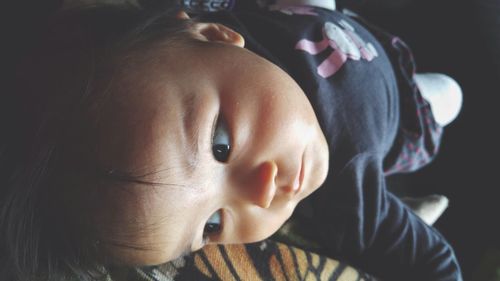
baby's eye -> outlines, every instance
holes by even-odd
[[[203,236],[207,236],[218,233],[220,232],[222,228],[221,219],[221,210],[218,210],[209,218],[204,227]]]
[[[224,119],[219,115],[215,125],[212,142],[212,149],[213,155],[216,160],[220,162],[227,162],[231,149],[229,133]]]

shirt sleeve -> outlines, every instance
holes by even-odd
[[[334,188],[323,187],[329,194],[320,193],[315,196],[314,208],[320,217],[321,228],[326,229],[322,234],[323,243],[334,256],[352,263],[369,273],[379,277],[384,280],[462,280],[460,269],[453,250],[441,234],[434,228],[427,225],[402,204],[403,203],[386,189],[385,179],[379,159],[367,153],[363,153],[356,156],[344,167],[330,178],[330,183],[335,183]]]

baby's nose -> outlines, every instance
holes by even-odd
[[[274,197],[276,192],[276,186],[275,179],[277,175],[278,171],[277,164],[273,161],[265,161],[258,166],[257,169],[256,177],[253,181],[253,187],[251,193],[251,199],[254,204],[259,206],[262,208],[269,208]]]

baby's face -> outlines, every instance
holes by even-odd
[[[164,263],[185,253],[200,249],[206,243],[245,243],[259,241],[271,235],[289,218],[297,203],[309,195],[323,183],[328,169],[328,147],[310,103],[301,89],[290,76],[270,62],[243,48],[229,38],[227,42],[214,42],[209,38],[181,48],[158,51],[157,57],[126,78],[119,96],[115,95],[105,108],[106,116],[102,124],[101,161],[106,167],[130,172],[142,176],[140,180],[161,183],[157,185],[132,184],[128,187],[112,189],[114,202],[110,211],[102,215],[103,221],[113,221],[113,240],[147,249],[110,247],[112,254],[124,263],[140,265]],[[133,75],[141,75],[144,79],[135,79]]]

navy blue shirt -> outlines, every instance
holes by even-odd
[[[292,76],[302,88],[310,100],[329,145],[330,159],[328,176],[322,187],[299,205],[295,216],[308,221],[314,228],[323,253],[350,263],[369,273],[386,280],[462,280],[460,269],[452,248],[435,228],[428,226],[414,214],[386,188],[386,174],[413,171],[428,163],[437,152],[441,130],[434,122],[428,105],[421,97],[412,79],[414,68],[409,50],[397,37],[392,37],[363,22],[336,11],[304,6],[268,9],[254,7],[248,2],[239,6],[231,4],[232,12],[207,13],[200,16],[200,20],[222,22],[244,35],[248,48],[275,63]]]

